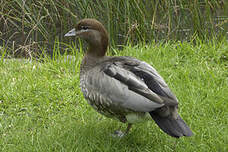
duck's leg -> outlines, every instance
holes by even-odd
[[[120,131],[119,129],[114,132],[113,136],[116,137],[120,137],[120,138],[128,134],[129,130],[130,130],[132,126],[131,122],[130,124],[129,122],[125,132]]]
[[[131,129],[132,125],[131,123],[128,123],[127,130],[126,128],[125,135],[128,134],[129,130]]]

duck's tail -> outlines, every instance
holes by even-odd
[[[163,117],[158,114],[160,113],[153,112],[149,112],[151,116],[156,123],[164,132],[173,137],[178,138],[184,136],[192,136],[193,134],[191,130],[179,115],[178,113],[177,115],[177,119],[173,118],[171,115],[167,117]]]

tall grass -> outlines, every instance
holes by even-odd
[[[154,39],[159,40],[163,39],[167,40],[171,39],[186,40],[193,39],[198,36],[202,39],[209,39],[215,36],[219,37],[226,35],[227,30],[228,18],[226,13],[228,2],[221,0],[201,0],[187,1],[183,0],[179,1],[173,0],[164,1],[146,0],[75,0],[18,0],[2,0],[0,3],[0,45],[4,44],[13,50],[13,55],[20,54],[30,56],[33,49],[33,51],[39,50],[39,46],[49,45],[52,46],[56,37],[63,42],[68,41],[63,38],[64,33],[75,25],[76,22],[83,18],[95,18],[104,23],[110,34],[111,39],[111,43],[117,45],[126,44],[127,42],[136,43],[140,41],[148,42]]]

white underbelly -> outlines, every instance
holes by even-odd
[[[128,123],[133,123],[131,124],[135,123],[146,122],[144,121],[152,120],[152,119],[149,113],[147,112],[143,114],[142,113],[138,114],[140,113],[131,113],[126,115],[126,118]]]

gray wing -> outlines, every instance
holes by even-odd
[[[130,109],[135,111],[144,112],[148,112],[153,111],[165,105],[177,105],[177,101],[175,97],[168,88],[167,84],[164,81],[156,71],[149,65],[144,62],[138,61],[133,64],[133,60],[129,60],[130,62],[123,61],[117,62],[106,63],[102,66],[98,66],[89,71],[87,75],[87,80],[86,85],[89,92],[93,92],[94,96],[101,97],[105,99],[111,103],[111,108],[117,108]]]
[[[161,100],[166,105],[174,106],[178,104],[178,101],[175,95],[173,94],[164,80],[154,68],[145,62],[136,59],[131,57],[121,57],[122,60],[113,62],[113,64],[108,67],[106,65],[106,69],[103,71],[110,76],[114,77],[129,86],[129,89],[133,90],[142,95],[152,100],[153,101],[162,103],[161,102]],[[143,83],[149,89],[144,90],[139,88],[136,83],[132,80],[125,76],[123,70],[125,70],[129,71],[134,74],[134,78],[138,80],[142,80],[141,84]],[[115,57],[119,59],[121,58],[119,57]]]
[[[132,86],[117,79],[111,75],[107,74],[107,70],[106,68],[101,70],[98,66],[89,71],[85,76],[86,76],[85,80],[85,85],[86,91],[84,91],[84,94],[85,98],[91,99],[95,102],[103,103],[104,105],[109,105],[110,110],[111,109],[115,109],[118,111],[124,111],[124,109],[127,109],[140,112],[147,112],[152,111],[163,106],[162,99],[161,99],[152,92],[148,88],[143,81],[139,80],[136,79],[134,74],[124,69],[116,69],[119,73],[127,79],[129,79],[128,83],[129,82],[132,82]],[[154,99],[152,100],[147,98],[136,91],[134,90],[138,90],[146,94],[146,93]],[[154,94],[153,96],[150,94]]]
[[[138,61],[138,65],[134,65],[132,66],[131,64],[125,63],[125,67],[135,74],[135,75],[141,79],[143,79],[146,84],[150,90],[156,93],[159,97],[163,99],[164,103],[167,105],[177,105],[178,103],[178,101],[175,95],[173,94],[168,86],[164,80],[154,68],[145,62],[140,61],[136,59],[134,60]]]

